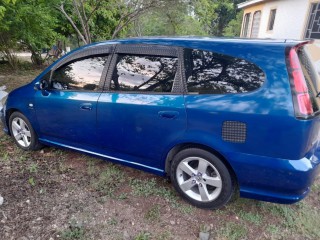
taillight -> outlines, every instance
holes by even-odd
[[[289,61],[291,70],[291,74],[293,86],[292,88],[294,101],[295,113],[297,117],[301,117],[304,118],[309,116],[313,114],[313,108],[305,78],[302,70],[298,56],[296,50],[298,48],[291,48],[289,54]]]

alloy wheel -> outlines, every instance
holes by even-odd
[[[31,142],[31,132],[28,126],[24,120],[23,119],[19,117],[15,117],[12,121],[11,129],[14,137],[18,144],[26,148],[30,146]]]
[[[220,195],[222,188],[222,182],[220,174],[216,168],[210,162],[203,158],[197,157],[188,157],[181,161],[178,165],[176,171],[177,181],[179,186],[183,192],[191,198],[198,201],[203,202],[209,202],[214,200]]]

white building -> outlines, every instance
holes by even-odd
[[[248,1],[238,4],[238,8],[245,10],[242,24],[241,37],[254,38],[302,39],[307,39],[311,38],[316,39],[320,39],[320,0],[248,0]]]

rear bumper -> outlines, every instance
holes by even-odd
[[[320,148],[313,148],[313,151],[308,154],[308,156],[298,160],[293,160],[265,157],[261,156],[237,153],[230,153],[225,154],[228,160],[232,159],[230,162],[236,174],[240,189],[240,196],[259,200],[280,203],[294,203],[304,198],[308,193],[313,182],[320,171]]]

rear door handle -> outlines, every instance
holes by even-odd
[[[179,112],[175,111],[159,111],[158,114],[161,118],[173,119],[179,116]]]
[[[90,103],[84,103],[80,105],[80,109],[83,110],[90,110],[88,111],[92,110],[92,104]]]

